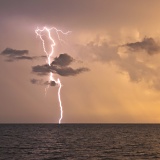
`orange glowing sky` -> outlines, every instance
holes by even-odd
[[[0,52],[2,53],[7,47],[18,50],[28,50],[30,56],[40,56],[44,55],[41,42],[36,37],[35,30],[37,26],[41,27],[46,26],[50,27],[54,26],[64,31],[71,30],[72,32],[69,36],[65,37],[66,45],[58,45],[55,51],[57,56],[62,53],[67,53],[76,59],[75,66],[87,67],[91,70],[75,76],[59,76],[63,85],[62,90],[62,101],[64,109],[64,115],[62,123],[160,123],[160,65],[160,0],[120,0],[84,0],[80,1],[70,0],[34,0],[30,1],[12,0],[0,0]],[[35,60],[29,61],[18,60],[13,62],[7,62],[4,56],[0,56],[0,123],[57,123],[59,118],[59,110],[57,96],[57,87],[50,87],[45,98],[43,85],[34,85],[29,81],[33,78],[48,79],[48,76],[39,77],[32,72],[32,66],[45,63],[45,59],[41,58]]]

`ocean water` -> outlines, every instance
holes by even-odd
[[[59,125],[55,124],[0,124],[0,160],[55,160],[53,159],[62,160],[125,160],[156,159],[160,159],[160,125],[148,124],[63,124]]]

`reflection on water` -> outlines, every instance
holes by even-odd
[[[121,160],[134,159],[160,159],[160,125],[148,125],[144,125],[110,124],[62,124],[60,125],[52,124],[2,124],[0,126],[0,160],[51,160],[55,159],[64,160],[62,159],[70,160],[74,159],[83,160],[96,160],[117,159]]]

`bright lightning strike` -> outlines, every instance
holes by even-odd
[[[70,33],[70,31],[64,32],[63,31],[58,29],[54,27],[51,28],[43,27],[43,29],[41,29],[37,28],[35,31],[36,35],[41,39],[43,47],[43,49],[47,57],[47,62],[50,67],[51,65],[51,59],[54,53],[54,48],[56,44],[54,40],[51,35],[51,30],[54,30],[57,35],[58,39],[60,42],[64,42],[60,37],[59,33],[66,35]],[[59,78],[56,80],[55,80],[52,72],[50,72],[49,78],[49,82],[55,81],[55,83],[59,86],[58,91],[58,98],[59,102],[60,112],[59,124],[60,124],[63,117],[63,110],[61,98],[61,89],[62,85]],[[52,43],[51,42],[50,48],[51,46],[51,51],[49,52],[47,52],[46,48],[45,41],[42,34],[45,30],[46,31],[49,39],[50,39]],[[45,95],[46,93],[49,86],[45,89]]]

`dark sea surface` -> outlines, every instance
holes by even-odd
[[[62,160],[127,160],[154,159],[160,159],[160,125],[156,124],[59,124],[61,125],[53,124],[0,124],[0,160],[55,160],[53,159]]]

